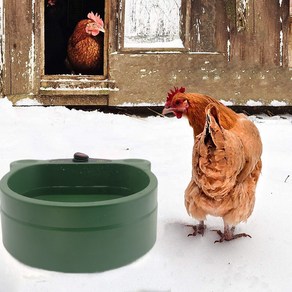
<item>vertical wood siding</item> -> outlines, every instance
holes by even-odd
[[[33,92],[36,71],[35,68],[35,38],[34,33],[35,29],[34,25],[34,1],[30,0],[7,0],[3,2],[5,10],[4,18],[5,44],[4,48],[5,52],[3,79],[4,87],[3,89],[4,95],[25,94]]]

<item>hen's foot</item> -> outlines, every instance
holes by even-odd
[[[201,234],[203,236],[205,232],[206,226],[202,220],[198,225],[187,225],[188,227],[192,227],[193,229],[193,233],[188,234],[188,238],[190,236],[196,236],[197,234]]]
[[[227,227],[224,228],[224,233],[219,230],[211,230],[216,232],[220,237],[220,239],[215,241],[214,243],[220,242],[220,243],[224,241],[230,241],[239,238],[243,237],[247,237],[251,238],[252,237],[248,234],[244,233],[234,234],[235,227],[232,227],[231,229]]]

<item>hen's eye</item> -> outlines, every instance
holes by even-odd
[[[175,103],[175,105],[178,105],[182,102],[180,100],[176,100]]]

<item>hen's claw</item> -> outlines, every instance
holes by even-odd
[[[193,229],[193,233],[188,234],[188,238],[190,236],[196,236],[197,234],[201,234],[203,237],[205,232],[206,226],[202,221],[200,224],[196,225],[187,225],[188,227],[192,227]]]
[[[213,242],[216,243],[218,242],[222,243],[224,241],[230,241],[239,238],[243,237],[247,237],[252,238],[249,234],[244,233],[234,234],[234,229],[235,229],[234,227],[230,229],[224,228],[224,233],[220,230],[211,230],[216,232],[220,237],[220,239]]]

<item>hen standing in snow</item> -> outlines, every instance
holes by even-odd
[[[104,27],[103,21],[98,14],[94,14],[93,12],[89,12],[87,18],[78,22],[73,33],[69,39],[68,44],[67,53],[67,57],[68,65],[72,71],[76,74],[80,73],[83,74],[98,74],[102,70],[103,60],[103,37],[99,32],[105,32]]]
[[[256,185],[262,168],[261,156],[262,152],[262,145],[259,133],[255,125],[242,114],[236,113],[212,97],[193,93],[186,93],[183,87],[169,92],[163,114],[173,112],[178,119],[185,115],[194,131],[195,142],[193,150],[192,173],[192,178],[185,192],[185,204],[188,214],[199,220],[199,224],[193,227],[194,231],[192,235],[204,234],[205,228],[204,221],[207,215],[222,217],[224,222],[224,232],[216,230],[220,238],[217,242],[229,241],[241,237],[251,237],[247,233],[234,234],[235,226],[239,223],[248,219],[254,209]]]

